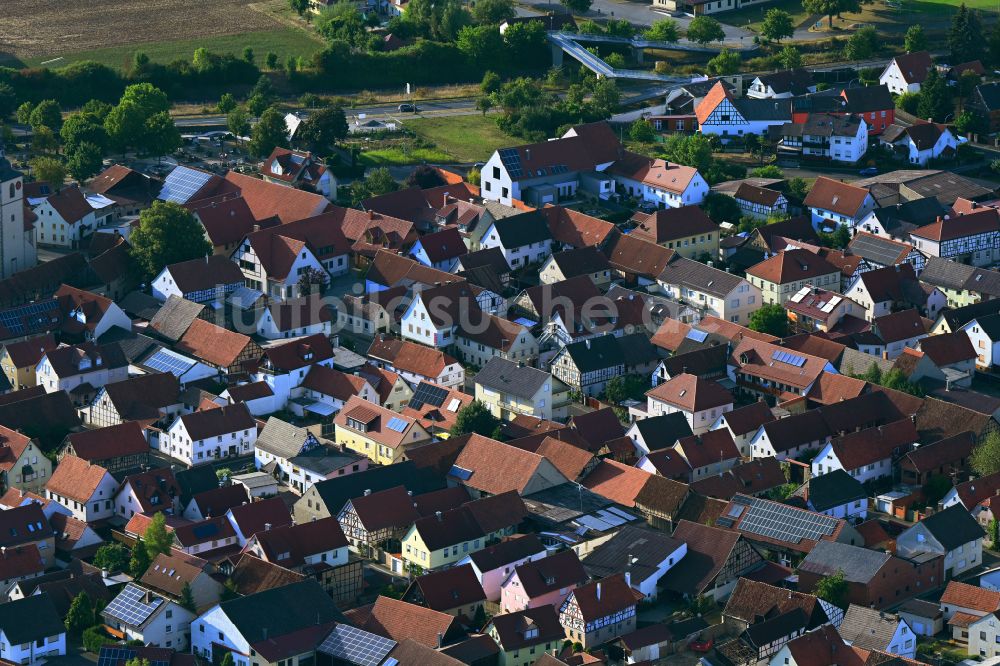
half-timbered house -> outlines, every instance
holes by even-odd
[[[600,580],[591,582],[573,589],[560,608],[559,618],[568,639],[581,644],[586,649],[603,644],[636,630],[636,608],[643,595],[630,586],[627,575],[615,574]]]

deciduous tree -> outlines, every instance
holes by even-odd
[[[498,25],[516,16],[514,4],[511,0],[478,0],[473,10],[473,16],[478,24],[494,24]]]
[[[329,155],[336,143],[346,137],[348,133],[348,125],[345,114],[342,108],[338,106],[322,108],[311,114],[302,124],[299,130],[298,139],[311,150],[322,155]]]
[[[802,57],[799,49],[791,45],[785,45],[778,54],[778,58],[784,68],[789,69],[794,69],[802,66]]]
[[[677,21],[673,19],[668,18],[655,20],[650,28],[645,31],[644,35],[646,39],[655,41],[672,42],[677,42],[680,37],[680,33]]]
[[[927,39],[921,24],[917,23],[908,28],[905,34],[904,41],[904,50],[908,53],[917,52],[927,50],[928,46]]]
[[[166,554],[170,553],[174,538],[172,534],[166,530],[165,514],[161,511],[157,511],[151,519],[143,535],[143,542],[152,561],[158,554]]]
[[[982,443],[975,448],[970,459],[970,465],[975,472],[981,476],[986,476],[1000,471],[1000,434],[995,432],[991,432]]]
[[[428,165],[420,165],[412,170],[404,183],[409,187],[417,187],[424,189],[441,186],[447,184],[445,180],[437,169]]]
[[[751,313],[748,327],[752,330],[777,336],[778,337],[786,337],[788,330],[788,318],[784,307],[778,304],[766,304]]]
[[[34,130],[40,127],[47,127],[57,132],[60,130],[62,123],[61,109],[59,103],[53,99],[44,100],[34,107],[29,116],[29,123]]]
[[[61,187],[65,179],[67,171],[65,165],[57,158],[45,156],[40,156],[28,161],[36,180],[47,182],[53,187],[57,188]]]
[[[842,609],[846,609],[848,605],[848,593],[849,589],[843,571],[838,571],[837,573],[821,578],[817,583],[812,592],[815,596],[828,602]]]
[[[723,48],[720,53],[709,60],[707,64],[707,68],[710,75],[715,76],[720,76],[732,74],[738,72],[743,59],[738,52]]]
[[[459,410],[455,423],[450,430],[450,435],[454,437],[471,433],[475,433],[489,437],[494,437],[500,425],[499,419],[493,415],[482,402],[475,400]]]
[[[687,38],[691,41],[701,44],[706,44],[725,39],[725,34],[722,25],[715,19],[709,16],[704,15],[700,15],[691,20],[687,28]]]
[[[771,8],[766,12],[764,20],[761,26],[761,34],[768,39],[778,42],[785,38],[791,38],[794,33],[794,27],[791,14],[781,9],[775,8]]]
[[[103,168],[103,154],[98,146],[89,142],[84,142],[77,145],[68,153],[66,165],[69,174],[79,182],[83,182],[101,172]]]
[[[204,256],[211,252],[212,247],[205,237],[204,230],[188,210],[173,202],[155,201],[151,206],[140,213],[139,226],[133,230],[130,240],[132,244],[131,253],[138,266],[146,276],[155,276],[167,265]],[[153,548],[159,548],[163,542],[156,542]],[[160,535],[160,530],[156,529],[153,536]],[[162,514],[156,514],[161,516],[159,523],[163,522]]]
[[[633,122],[629,130],[629,135],[632,140],[642,143],[650,143],[654,141],[656,136],[655,130],[652,124],[644,118],[640,118]]]
[[[570,11],[575,14],[584,14],[589,11],[592,4],[592,0],[560,0],[560,3]]]
[[[277,147],[288,148],[288,131],[283,115],[277,108],[271,107],[262,113],[257,123],[252,129],[249,149],[252,154],[260,158],[267,157]]]

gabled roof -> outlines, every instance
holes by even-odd
[[[629,586],[622,573],[616,573],[597,581],[593,581],[575,588],[563,606],[575,602],[584,621],[589,623],[602,618],[607,617],[634,606],[644,598],[643,594]]]
[[[225,176],[225,180],[239,191],[241,197],[245,199],[255,218],[261,220],[276,216],[285,224],[322,213],[333,205],[321,195],[264,181],[260,179],[230,171]]]
[[[551,383],[552,377],[549,373],[499,357],[493,357],[475,376],[475,383],[489,389],[523,398],[530,399],[547,383]]]
[[[547,206],[540,211],[546,217],[552,239],[559,242],[576,248],[601,245],[617,232],[615,225],[611,223],[562,206]]]
[[[539,211],[532,211],[523,214],[495,220],[493,226],[503,247],[510,250],[532,244],[552,240],[546,217]]]
[[[486,595],[471,565],[467,564],[425,574],[414,579],[404,597],[410,596],[411,592],[418,590],[424,602],[429,608],[443,612],[460,607],[466,607],[472,604],[485,601]]]
[[[558,139],[502,149],[501,159],[513,181],[526,180],[554,173],[592,170],[598,165],[610,162],[617,158],[620,148],[617,136],[606,122],[602,121],[583,125],[574,126]]]
[[[258,558],[252,555],[244,554],[239,556],[230,578],[237,593],[246,596],[274,588],[305,580],[303,575]]]
[[[895,64],[898,68],[905,82],[909,84],[921,84],[926,78],[929,71],[933,65],[931,54],[927,51],[919,51],[901,55],[894,57],[891,64]]]
[[[848,245],[850,252],[880,266],[893,266],[905,262],[914,247],[909,243],[905,243],[859,230]]]
[[[253,538],[267,559],[284,567],[295,568],[304,565],[307,557],[314,557],[323,553],[347,547],[348,542],[335,516],[295,525],[283,525],[257,532]]]
[[[505,652],[513,652],[543,643],[558,642],[565,636],[564,630],[559,621],[558,609],[549,603],[538,607],[496,615],[490,622],[497,635],[497,642]],[[528,635],[528,630],[534,630],[532,634]]]
[[[272,497],[230,508],[227,513],[229,519],[238,529],[247,540],[252,536],[269,529],[290,525],[292,521],[288,508],[280,497]]]
[[[818,541],[799,566],[801,570],[823,576],[832,575],[842,570],[847,582],[868,585],[892,557],[890,554],[843,543],[822,540]]]
[[[648,213],[637,212],[632,219],[639,223],[629,234],[634,237],[649,241],[657,244],[694,235],[718,232],[719,228],[700,207],[693,205],[689,205],[676,208],[667,208]]]
[[[221,602],[220,609],[243,638],[252,646],[283,637],[311,626],[320,625],[339,620],[341,616],[333,601],[316,581],[308,580],[266,590],[258,593]],[[282,609],[281,613],[275,613],[276,608]]]
[[[716,382],[704,379],[692,374],[682,373],[671,378],[646,392],[647,396],[660,402],[666,403],[688,412],[696,412],[732,404],[734,401],[731,393]]]
[[[67,455],[60,459],[46,485],[46,489],[50,492],[65,498],[85,504],[91,500],[102,482],[113,479],[106,469],[75,456]]]
[[[985,537],[985,532],[976,520],[964,507],[954,503],[949,507],[924,518],[920,523],[948,552],[961,546]]]
[[[885,459],[892,459],[901,454],[906,448],[919,441],[919,435],[915,425],[911,419],[906,418],[888,424],[849,433],[833,439],[830,443],[831,448],[845,470],[855,470]]]
[[[674,254],[656,277],[658,281],[665,284],[675,285],[704,292],[720,298],[725,298],[734,289],[744,283],[744,278],[690,259]]]
[[[984,208],[970,213],[943,217],[932,223],[918,228],[910,232],[910,236],[939,242],[983,234],[994,234],[1000,232],[1000,211],[993,208]]]
[[[739,579],[727,601],[723,613],[725,617],[735,618],[749,624],[754,624],[762,618],[772,616],[776,613],[783,613],[798,607],[814,622],[821,623],[829,620],[817,597],[813,595],[778,587],[744,577]]]
[[[72,445],[75,456],[88,461],[96,461],[112,459],[131,455],[144,454],[149,451],[149,445],[138,422],[134,421],[127,421],[116,425],[73,433],[67,437],[68,442]]]
[[[548,478],[566,478],[543,456],[474,433],[465,436],[467,440],[455,463],[455,468],[462,470],[461,476],[457,477],[461,484],[491,494],[498,494],[512,490],[523,492],[540,472],[544,472]]]
[[[842,469],[838,469],[810,478],[808,485],[808,500],[812,508],[821,512],[856,501],[865,499],[867,494],[862,484],[856,479]]]
[[[208,322],[202,319],[195,319],[175,346],[176,351],[187,354],[223,369],[228,368],[236,363],[237,359],[252,342],[249,337]]]
[[[57,346],[51,332],[46,334],[20,341],[6,344],[4,348],[15,368],[21,368],[34,367],[46,353]]]
[[[425,235],[417,241],[424,250],[431,262],[435,263],[459,257],[467,253],[468,249],[457,227],[448,227],[439,231]]]
[[[857,186],[832,179],[821,175],[816,181],[804,201],[804,206],[827,210],[851,218],[857,215],[869,194],[868,190]]]
[[[414,342],[380,336],[374,339],[367,352],[368,357],[390,364],[396,369],[430,378],[436,378],[449,365],[458,363],[453,357],[438,350],[427,347]]]
[[[782,284],[812,279],[822,276],[840,272],[840,269],[822,258],[804,249],[793,249],[782,251],[747,270],[747,274],[775,284]]]
[[[977,359],[977,354],[968,335],[960,330],[952,333],[941,334],[923,338],[919,343],[920,351],[925,354],[940,368],[965,361]]]
[[[227,405],[212,409],[181,415],[179,418],[183,423],[190,438],[194,441],[256,428],[256,422],[245,403],[237,403],[232,405]]]
[[[953,436],[920,446],[904,455],[904,459],[908,461],[918,473],[933,472],[943,466],[950,464],[957,466],[971,454],[975,441],[973,433],[966,431]]]
[[[229,285],[236,284],[243,285],[244,277],[239,267],[226,256],[215,254],[169,265],[164,268],[170,275],[177,287],[185,294],[224,288]]]
[[[169,508],[173,500],[181,495],[181,489],[171,469],[167,468],[156,468],[127,476],[122,480],[119,492],[126,487],[130,487],[137,499],[141,511],[151,513]]]
[[[666,589],[681,593],[699,594],[709,587],[724,567],[737,544],[742,537],[736,532],[685,520],[679,520],[672,536],[686,543],[688,548],[687,554],[661,578],[661,583]]]
[[[883,343],[891,343],[927,335],[927,328],[924,320],[916,309],[908,309],[877,317],[873,321],[873,328]]]
[[[65,633],[65,627],[51,599],[48,594],[39,594],[0,604],[0,625],[7,640],[11,645],[29,643]]]
[[[482,573],[493,571],[517,561],[544,553],[546,549],[535,534],[527,534],[514,537],[473,553],[469,556],[478,571]]]
[[[184,334],[205,308],[203,304],[193,302],[172,294],[160,308],[150,321],[150,327],[162,337],[172,342],[180,340]]]
[[[946,588],[940,600],[940,604],[965,608],[987,614],[992,613],[1000,609],[1000,592],[952,580],[947,583]]]
[[[364,629],[387,637],[395,641],[412,640],[428,647],[438,648],[439,639],[449,640],[461,631],[457,618],[446,613],[403,601],[379,595],[359,626]]]
[[[527,562],[516,567],[515,572],[523,590],[530,600],[553,591],[579,584],[587,580],[587,574],[576,553],[571,549],[567,549],[537,560]]]

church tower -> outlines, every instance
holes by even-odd
[[[0,150],[0,278],[8,278],[18,271],[35,266],[36,256],[34,249],[33,229],[26,229],[24,219],[24,177],[22,173],[14,169]]]

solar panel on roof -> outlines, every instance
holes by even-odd
[[[707,337],[708,333],[707,332],[692,328],[686,335],[685,337],[693,340],[697,342],[704,342]]]
[[[519,153],[516,148],[507,148],[499,151],[499,155],[502,163],[512,178],[520,178],[523,174]]]
[[[0,325],[11,333],[16,334],[26,334],[45,327],[51,322],[51,313],[59,308],[57,298],[24,305],[0,311]]]
[[[424,382],[418,385],[417,389],[409,402],[409,406],[415,409],[419,409],[425,404],[429,404],[439,408],[442,405],[448,394],[447,389]]]
[[[196,362],[174,354],[165,349],[160,349],[146,360],[143,365],[158,372],[169,373],[179,377],[196,364]]]
[[[165,201],[170,201],[183,204],[188,202],[206,184],[213,174],[199,171],[183,166],[178,166],[165,177],[158,199]]]
[[[207,524],[195,526],[192,530],[194,536],[200,539],[215,535],[218,531],[218,526],[214,523],[207,523]]]
[[[123,589],[121,593],[112,600],[105,609],[105,613],[117,619],[130,626],[135,627],[141,626],[164,601],[159,597],[153,597],[146,601],[147,592],[139,587],[129,584]]]
[[[785,351],[777,350],[772,353],[772,359],[797,367],[801,367],[806,363],[806,359],[804,357]]]
[[[748,498],[745,503],[751,504],[746,514],[738,526],[741,531],[790,543],[799,543],[804,539],[818,541],[823,537],[832,535],[837,526],[837,520],[831,517],[802,510],[775,502],[755,501]]]
[[[387,427],[391,430],[402,433],[406,430],[407,426],[407,422],[397,417],[393,417],[388,421]]]
[[[331,656],[337,660],[360,666],[378,666],[395,647],[397,643],[391,639],[344,624],[338,624],[324,640],[319,647],[319,651]]]
[[[469,470],[453,464],[448,474],[463,481],[467,480],[472,477],[473,472]]]

